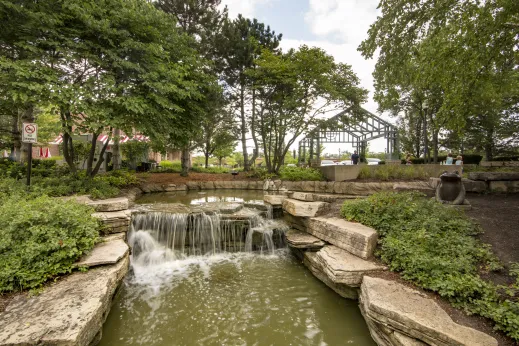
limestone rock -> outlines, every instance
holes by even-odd
[[[230,181],[215,181],[214,184],[215,188],[218,189],[231,189],[232,187],[232,182]]]
[[[86,203],[91,206],[98,212],[105,212],[118,211],[125,210],[129,208],[129,203],[128,198],[124,197],[116,198],[94,201]]]
[[[41,294],[33,296],[24,295],[16,297],[0,315],[0,345],[38,345],[89,346],[94,339],[99,339],[102,331],[102,325],[107,317],[115,290],[128,271],[129,260],[127,256],[116,264],[92,269],[86,272],[76,272],[60,280],[56,283],[46,288]]]
[[[164,192],[165,190],[165,188],[161,185],[153,183],[143,183],[145,184],[141,184],[140,187],[143,193]]]
[[[203,181],[199,183],[199,185],[201,190],[213,190],[215,189],[215,185],[213,181]]]
[[[320,264],[316,259],[317,254],[314,252],[310,252],[308,251],[304,253],[304,257],[303,262],[306,267],[311,271],[313,275],[337,293],[341,296],[345,298],[352,299],[358,299],[358,288],[351,287],[347,285],[333,282],[328,277],[324,272]]]
[[[76,264],[77,267],[91,267],[100,265],[113,264],[117,263],[121,259],[126,256],[129,252],[129,248],[125,241],[121,239],[114,239],[109,241],[105,241],[97,244],[95,246],[90,253],[84,255]]]
[[[394,183],[393,188],[394,191],[418,191],[426,193],[434,193],[435,190],[431,185],[430,181],[410,181],[408,182],[400,182]]]
[[[294,229],[291,229],[285,233],[285,235],[288,245],[293,248],[304,249],[320,249],[326,244],[323,241],[303,231],[298,230]]]
[[[489,188],[491,192],[502,193],[519,193],[519,180],[515,180],[517,181],[490,181]]]
[[[253,202],[246,202],[242,205],[247,208],[257,209],[263,211],[268,211],[270,207],[263,203]]]
[[[297,217],[287,213],[284,213],[284,219],[287,224],[291,227],[301,231],[306,232],[308,225],[309,218]]]
[[[342,202],[346,200],[355,199],[360,199],[367,198],[367,196],[344,195],[326,194],[313,194],[313,197],[314,201],[319,201],[332,203],[335,202]]]
[[[183,184],[178,184],[180,185],[174,184],[170,184],[166,185],[165,188],[164,188],[166,192],[185,191],[187,191],[187,185]]]
[[[472,172],[468,174],[469,178],[469,179],[473,180],[482,181],[508,181],[519,180],[519,172]]]
[[[497,341],[492,337],[477,330],[456,324],[444,310],[433,300],[421,293],[396,282],[365,276],[361,287],[360,304],[361,310],[370,327],[374,324],[384,327],[431,345],[498,346]]]
[[[359,287],[365,274],[372,272],[381,271],[387,269],[383,266],[379,265],[374,262],[365,260],[353,255],[346,251],[335,246],[327,245],[317,252],[316,259],[319,262],[324,273],[332,282],[345,284],[349,286]]]
[[[313,193],[299,192],[292,192],[289,196],[290,198],[302,201],[314,201],[314,195]]]
[[[334,191],[334,183],[336,183],[332,181],[330,182],[316,182],[315,185],[315,192],[318,193],[333,193]]]
[[[335,182],[334,187],[334,193],[338,194],[355,195],[360,195],[365,196],[373,194],[377,192],[384,191],[388,191],[393,190],[393,183],[387,182]]]
[[[126,240],[126,234],[125,232],[122,232],[118,233],[114,233],[107,236],[105,236],[101,238],[103,242],[108,242],[110,241],[119,239]]]
[[[305,192],[315,192],[316,181],[303,181],[301,185],[301,190]]]
[[[477,181],[463,178],[462,181],[466,192],[483,193],[487,192],[487,184],[483,181]]]
[[[200,183],[195,181],[189,181],[191,182],[187,182],[186,185],[188,190],[200,190]]]
[[[282,205],[284,200],[288,197],[287,196],[281,195],[264,195],[264,202],[268,203],[274,206]]]
[[[283,202],[283,209],[288,213],[294,216],[303,217],[313,217],[321,215],[325,213],[329,208],[329,203],[323,202],[305,202],[292,199],[285,199]]]
[[[377,244],[378,235],[375,230],[358,223],[352,223],[340,218],[330,218],[316,217],[309,220],[307,232],[327,242],[345,250],[356,256],[366,259],[371,257]]]
[[[110,233],[127,232],[130,222],[131,210],[123,210],[125,211],[105,212],[101,212],[93,213],[92,216],[100,219],[102,224],[103,224],[105,233]]]

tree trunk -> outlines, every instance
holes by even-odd
[[[117,170],[121,169],[121,163],[122,161],[121,156],[120,139],[121,133],[120,129],[115,129],[114,132],[114,143],[112,147],[112,152],[113,170]]]
[[[73,140],[71,136],[72,131],[71,120],[71,116],[70,112],[62,109],[60,113],[61,122],[63,134],[63,152],[65,160],[67,163],[71,172],[74,174],[77,172],[77,168],[75,164],[75,156],[73,144]]]
[[[492,161],[493,157],[494,147],[494,129],[492,126],[491,128],[487,128],[485,136],[485,145],[484,145],[486,160],[488,161]]]
[[[87,159],[86,175],[90,176],[92,175],[93,163],[94,162],[97,139],[99,135],[99,133],[94,133],[92,134],[91,145],[89,155]],[[109,141],[108,138],[106,143],[110,142]]]
[[[182,170],[180,175],[184,177],[187,177],[189,173],[189,165],[190,153],[189,146],[184,146],[186,147],[182,148],[181,155],[181,164]]]
[[[439,134],[439,130],[435,129],[433,129],[433,163],[438,163],[438,155],[439,147],[438,149]]]
[[[254,149],[252,157],[250,160],[249,165],[251,167],[254,165],[257,158],[259,154],[259,146],[256,134],[256,93],[254,89],[252,91],[252,107],[251,128],[251,133],[254,144]]]
[[[19,126],[19,121],[18,114],[13,114],[12,119],[12,140],[13,142],[11,155],[11,159],[18,162],[21,160],[21,144],[22,146],[21,138],[21,134]]]
[[[223,157],[220,157],[218,158],[219,162],[219,167],[221,168],[222,167],[222,163]]]
[[[241,131],[241,136],[242,148],[244,160],[244,171],[250,171],[250,166],[247,152],[246,141],[246,136],[247,132],[245,112],[244,104],[245,100],[245,84],[242,80],[240,87],[240,109]]]
[[[104,155],[105,153],[112,136],[111,137],[112,132],[112,128],[110,128],[109,132],[110,134],[103,146],[101,150],[99,158],[97,163],[90,176],[91,177],[93,178],[98,173],[101,166],[104,161]]]
[[[208,168],[209,157],[209,153],[207,150],[204,154],[205,158],[205,168]]]

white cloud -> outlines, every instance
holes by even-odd
[[[238,14],[242,14],[245,18],[250,18],[254,17],[255,9],[257,5],[269,3],[272,0],[222,0],[221,8],[227,5],[229,12],[230,17],[233,18],[237,17]]]
[[[313,33],[320,36],[334,35],[332,36],[340,41],[357,45],[366,37],[369,26],[376,20],[378,0],[309,0],[310,9],[305,16],[305,20],[310,26]]]

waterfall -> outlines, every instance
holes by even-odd
[[[252,209],[243,208],[243,214],[238,217],[231,215],[198,213],[188,214],[161,212],[156,211],[133,214],[128,240],[132,250],[132,260],[137,263],[148,264],[158,263],[193,256],[209,255],[226,252],[259,251],[263,253],[272,253],[276,247],[283,246],[283,234],[288,228],[283,222],[272,220],[272,209],[267,209],[266,215],[267,219],[262,217]]]

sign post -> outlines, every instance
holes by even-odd
[[[37,142],[37,123],[23,123],[22,142],[27,143],[28,145],[28,156],[27,179],[27,186],[30,187],[31,178],[32,164],[32,144]]]

